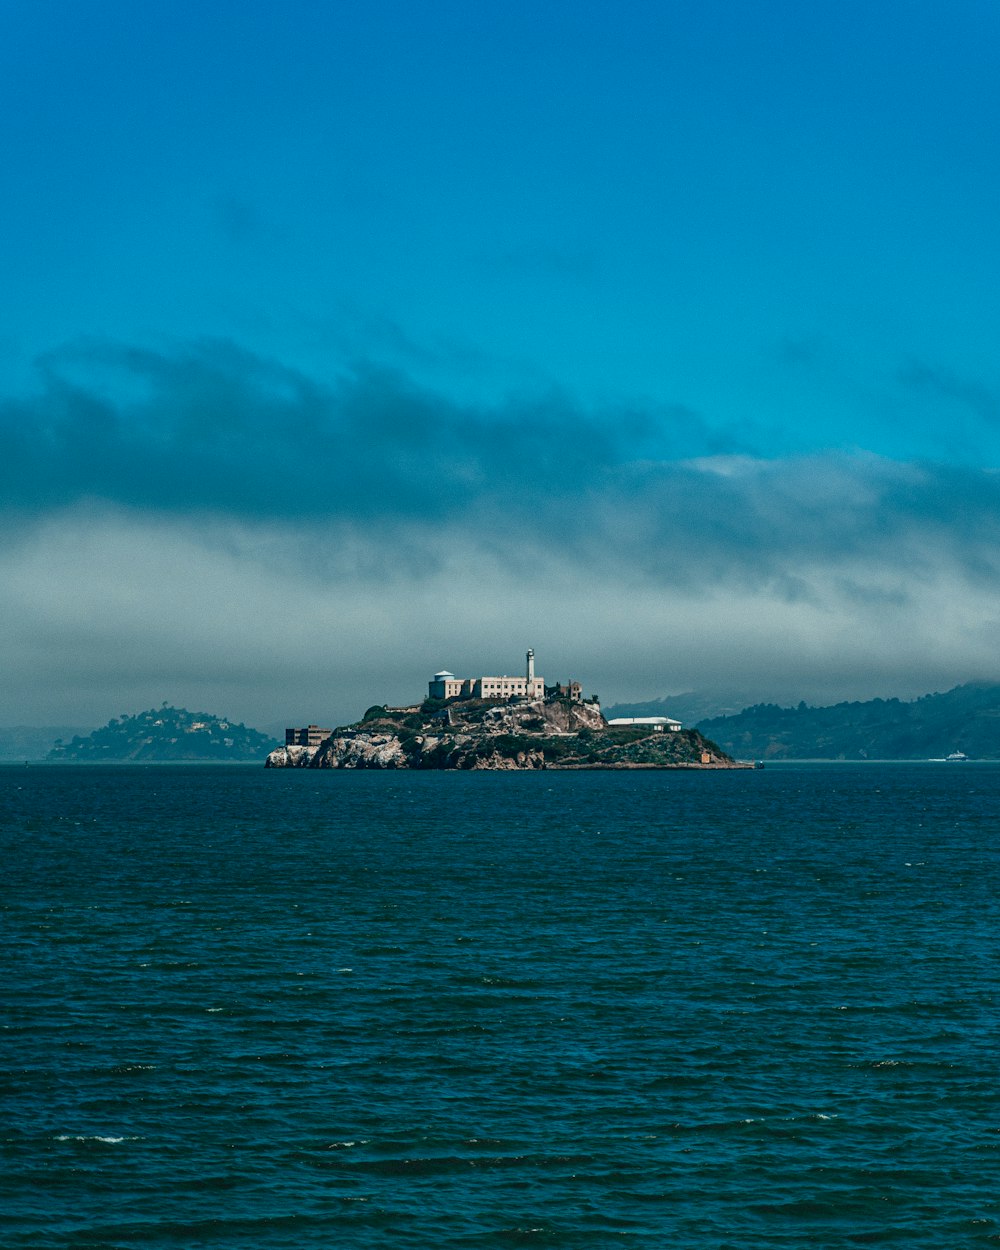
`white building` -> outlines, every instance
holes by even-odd
[[[524,676],[484,676],[460,679],[446,669],[436,673],[429,683],[429,696],[433,698],[446,699],[457,697],[493,699],[503,699],[515,696],[536,699],[544,698],[544,679],[535,675],[533,650],[529,649],[526,654],[526,671]]]
[[[607,722],[610,727],[647,727],[655,731],[679,731],[682,727],[682,723],[667,717],[658,716],[654,717],[626,718],[617,718],[611,719]]]

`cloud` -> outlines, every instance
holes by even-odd
[[[345,722],[373,702],[419,699],[430,674],[443,666],[461,672],[518,671],[526,645],[534,646],[547,679],[577,677],[609,701],[711,687],[756,691],[759,698],[824,700],[875,694],[917,694],[995,672],[996,588],[971,586],[947,566],[927,567],[920,578],[904,578],[875,560],[843,562],[835,569],[819,560],[771,581],[715,579],[711,567],[701,582],[675,587],[639,574],[630,562],[581,560],[579,553],[524,545],[517,554],[455,530],[438,532],[432,562],[422,534],[400,553],[378,537],[341,546],[348,536],[264,523],[142,516],[132,512],[80,509],[51,516],[0,554],[0,640],[6,660],[0,723],[92,723],[168,699],[262,724],[286,719]],[[898,597],[873,591],[893,583],[902,589]]]
[[[899,372],[899,380],[904,386],[959,405],[993,427],[1000,421],[1000,398],[992,389],[980,382],[961,378],[948,370],[937,368],[923,362],[912,360]]]
[[[34,397],[0,404],[0,430],[7,452],[0,467],[0,491],[13,521],[88,504],[157,515],[226,519],[250,525],[298,526],[331,536],[323,546],[339,556],[316,559],[321,569],[346,558],[380,577],[393,557],[425,569],[440,567],[440,552],[454,537],[513,562],[529,551],[677,589],[716,585],[767,586],[790,601],[811,594],[811,569],[872,564],[881,570],[870,593],[898,598],[905,580],[942,561],[976,582],[996,580],[1000,530],[1000,476],[983,470],[901,462],[862,453],[775,459],[721,453],[741,446],[736,436],[710,430],[697,413],[681,405],[629,405],[586,411],[564,393],[551,392],[488,408],[460,404],[409,382],[402,373],[358,366],[328,385],[223,342],[197,343],[171,353],[87,341],[40,361],[41,388]],[[850,570],[842,579],[855,598],[867,593]]]
[[[211,515],[256,521],[481,527],[484,539],[497,530],[533,528],[538,542],[590,543],[604,530],[641,529],[654,547],[676,537],[693,540],[703,551],[799,556],[870,549],[915,529],[972,540],[986,528],[992,541],[1000,493],[1000,479],[988,472],[903,463],[865,454],[829,454],[786,460],[757,457],[736,430],[717,430],[684,404],[627,404],[587,410],[556,389],[490,407],[462,404],[413,383],[401,372],[359,365],[328,384],[219,340],[196,343],[171,352],[89,341],[56,351],[39,361],[40,388],[34,396],[0,403],[0,435],[4,440],[0,492],[8,510],[39,514],[91,500],[152,512]]]
[[[618,428],[585,415],[559,395],[485,412],[461,406],[409,384],[401,374],[360,366],[329,387],[226,343],[202,343],[174,354],[88,342],[53,354],[39,362],[42,388],[36,396],[0,405],[0,429],[7,448],[0,483],[7,506],[42,510],[92,497],[137,507],[182,511],[196,510],[258,518],[396,515],[432,517],[462,509],[482,493],[524,495],[527,483],[545,478],[551,491],[572,489],[582,476],[617,458],[638,422],[626,416]]]
[[[0,550],[0,644],[8,661],[4,720],[97,718],[169,698],[260,722],[292,715],[346,720],[376,699],[416,698],[429,671],[516,668],[526,644],[546,657],[546,676],[578,676],[611,700],[729,683],[767,697],[812,698],[919,692],[995,672],[996,597],[1000,584],[1000,477],[996,473],[854,453],[779,459],[721,452],[697,414],[680,406],[630,405],[588,411],[558,391],[477,408],[415,386],[399,373],[357,367],[329,384],[215,341],[169,352],[85,342],[42,360],[38,393],[0,406],[6,454],[0,472],[7,524]]]

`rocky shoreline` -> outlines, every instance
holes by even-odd
[[[358,723],[335,729],[319,747],[283,746],[271,752],[264,765],[269,768],[404,769],[436,770],[643,769],[732,769],[752,766],[734,760],[695,730],[659,731],[646,726],[611,727],[597,704],[555,696],[537,700],[427,699],[420,705],[398,708],[372,707]]]

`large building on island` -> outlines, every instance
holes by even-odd
[[[314,748],[322,744],[332,733],[332,729],[311,724],[304,727],[289,727],[285,729],[285,741],[287,747],[293,745]]]
[[[544,679],[535,675],[533,650],[529,649],[526,654],[526,672],[524,676],[487,676],[458,678],[450,672],[443,670],[435,674],[429,682],[429,697],[438,699],[467,698],[502,699],[514,696],[541,700],[545,695]]]

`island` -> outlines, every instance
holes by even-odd
[[[534,652],[528,651],[526,676],[459,678],[444,670],[431,678],[427,697],[418,704],[396,707],[373,705],[358,722],[327,731],[314,726],[286,731],[286,744],[267,755],[267,768],[514,770],[553,769],[727,769],[752,767],[736,761],[694,729],[684,729],[675,721],[660,716],[616,724],[605,719],[596,698],[586,699],[577,681],[546,687],[543,679],[534,675]]]
[[[98,763],[123,762],[224,762],[228,763],[260,761],[278,744],[275,739],[239,723],[202,712],[193,712],[164,704],[159,708],[113,718],[104,726],[85,736],[76,735],[67,743],[58,740],[46,758],[50,762]]]

